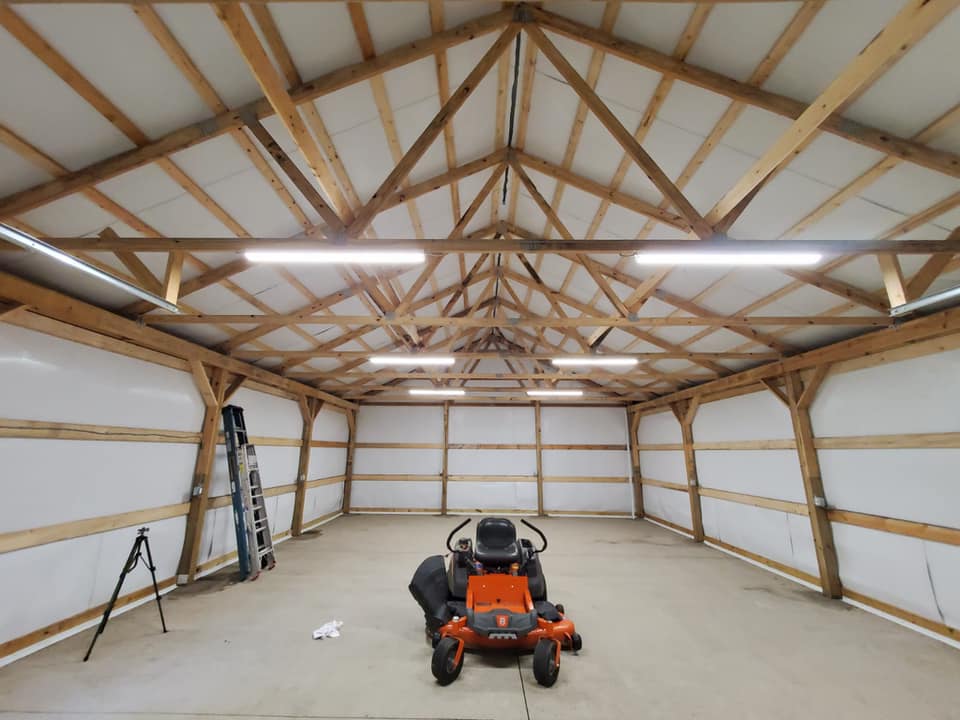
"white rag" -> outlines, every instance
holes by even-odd
[[[338,620],[333,620],[326,623],[313,631],[313,639],[336,638],[340,636],[339,628],[343,626],[343,622]]]

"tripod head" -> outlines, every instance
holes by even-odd
[[[147,535],[145,534],[149,532],[149,527],[145,526],[138,529],[138,537],[144,537]]]

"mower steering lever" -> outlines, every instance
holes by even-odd
[[[541,553],[547,549],[548,543],[547,539],[543,532],[531,523],[525,519],[521,518],[521,523],[533,530],[540,538],[543,542],[543,547],[539,549],[534,549],[534,553],[538,554]]]
[[[446,546],[449,552],[451,553],[455,552],[453,547],[451,547],[451,541],[456,533],[462,528],[471,522],[471,518],[467,518],[467,519],[454,528],[448,536],[446,542]]]

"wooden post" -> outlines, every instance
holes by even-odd
[[[302,534],[306,490],[307,486],[313,429],[314,422],[323,404],[319,399],[301,397],[298,401],[303,422],[296,485],[296,491],[291,530],[291,535],[295,537]]]
[[[537,496],[538,516],[544,516],[543,483],[542,456],[541,423],[541,406],[540,402],[534,402],[535,418],[536,454],[537,490]]]
[[[212,383],[207,380],[206,372],[201,365],[199,374],[194,370],[194,378],[205,405],[205,410],[191,488],[190,507],[188,513],[184,541],[178,568],[178,584],[193,582],[198,562],[200,542],[208,504],[208,497],[211,480],[211,470],[216,449],[220,425],[220,415],[227,382],[227,373],[221,368],[214,369]]]
[[[443,446],[441,486],[441,515],[447,515],[447,510],[448,478],[449,478],[448,469],[449,435],[449,413],[450,405],[447,400],[443,405]]]
[[[341,510],[344,515],[349,514],[350,510],[351,491],[353,470],[353,466],[356,442],[357,410],[347,410],[346,415],[349,431],[347,453],[344,477],[344,484],[342,506]]]
[[[692,424],[699,405],[699,395],[688,401],[681,401],[670,406],[681,426],[684,458],[685,462],[691,515],[691,522],[693,535],[695,542],[703,542],[704,535],[697,469],[693,444]]]
[[[639,412],[628,413],[628,421],[629,443],[631,462],[631,480],[633,489],[635,518],[640,519],[644,517],[644,504],[642,490],[642,478],[640,469],[637,433],[641,416]]]
[[[830,366],[824,365],[817,368],[805,386],[798,372],[788,373],[785,377],[785,384],[793,426],[815,546],[823,596],[837,599],[842,597],[842,585],[840,579],[838,563],[823,485],[819,463],[809,411],[816,393]]]

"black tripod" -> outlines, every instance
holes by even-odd
[[[160,615],[163,632],[167,632],[161,603],[161,599],[155,573],[156,569],[153,562],[148,538],[146,534],[150,529],[147,527],[140,527],[134,543],[100,623],[83,660],[85,662],[89,659],[98,637],[103,633],[117,599],[126,576],[136,567],[140,560],[144,561],[151,574],[157,603]],[[147,558],[143,558],[142,550],[145,546]]]

